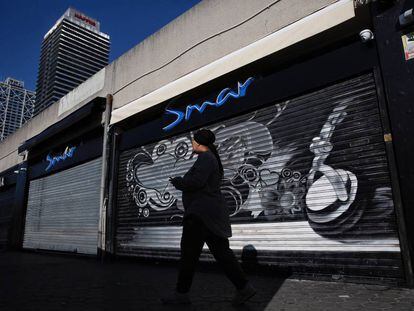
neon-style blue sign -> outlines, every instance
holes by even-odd
[[[238,82],[237,93],[230,88],[226,88],[221,91],[218,95],[215,102],[206,101],[201,104],[201,106],[196,104],[187,106],[185,112],[179,110],[171,109],[165,109],[166,114],[175,115],[176,119],[168,125],[163,128],[164,132],[170,130],[176,126],[184,120],[187,121],[189,120],[193,111],[195,110],[201,113],[203,113],[207,106],[219,107],[223,105],[231,98],[239,98],[245,96],[246,92],[248,86],[253,82],[254,78],[250,77],[243,83]]]
[[[45,170],[47,171],[54,167],[57,163],[65,160],[68,158],[72,158],[75,150],[76,150],[76,147],[70,147],[72,148],[67,147],[66,148],[62,155],[51,157],[49,153],[46,158],[46,159],[49,163]]]

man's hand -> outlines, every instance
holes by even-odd
[[[178,179],[181,177],[169,177],[169,181],[176,189],[177,187]]]

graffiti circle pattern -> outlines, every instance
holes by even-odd
[[[146,206],[148,201],[148,197],[146,191],[138,186],[136,186],[134,190],[133,196],[137,206],[142,207]]]

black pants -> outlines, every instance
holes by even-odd
[[[180,266],[176,290],[181,293],[186,293],[190,290],[195,270],[196,265],[199,259],[204,243],[207,243],[208,247],[218,263],[222,268],[227,276],[237,289],[243,289],[247,282],[246,277],[240,265],[231,249],[229,247],[229,242],[227,238],[221,237],[214,234],[204,225],[202,221],[193,216],[184,218],[183,227],[183,232],[181,242],[181,253]]]

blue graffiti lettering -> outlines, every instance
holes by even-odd
[[[47,171],[54,167],[58,162],[66,160],[68,158],[72,158],[75,150],[76,150],[76,147],[70,147],[72,148],[67,147],[66,148],[62,155],[56,156],[54,157],[50,156],[50,154],[47,155],[46,159],[49,163],[45,170]]]
[[[165,131],[170,129],[174,127],[178,124],[184,119],[184,115],[186,115],[182,112],[177,110],[167,109],[164,111],[168,114],[171,114],[176,116],[176,120],[167,126],[163,128]]]
[[[163,128],[164,131],[168,131],[176,126],[184,120],[187,121],[190,119],[191,115],[194,110],[198,111],[199,113],[203,113],[207,106],[221,107],[223,105],[231,98],[235,98],[236,99],[245,96],[248,86],[253,82],[254,78],[250,77],[243,83],[238,82],[237,92],[233,91],[232,89],[228,88],[223,89],[218,95],[215,102],[206,101],[199,105],[188,105],[186,108],[185,113],[179,110],[169,109],[165,110],[166,114],[170,114],[176,116],[176,119],[168,125]]]

